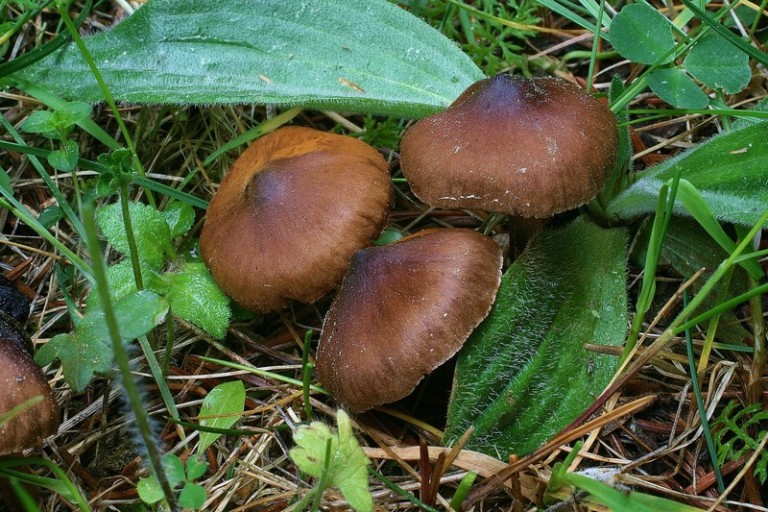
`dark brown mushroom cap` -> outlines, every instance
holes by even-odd
[[[206,221],[200,237],[201,254],[219,287],[228,295],[247,309],[264,312],[282,309],[290,299],[308,303],[318,299],[339,284],[353,254],[358,250],[371,244],[385,226],[392,194],[387,163],[374,148],[354,138],[301,127],[285,127],[262,137],[244,151],[223,180],[208,209]]]
[[[44,439],[57,431],[59,424],[59,416],[58,405],[53,396],[51,389],[40,368],[34,361],[23,345],[16,340],[3,337],[0,342],[0,417],[12,409],[38,396],[43,396],[42,400],[27,408],[7,422],[0,424],[0,455],[19,454],[24,450],[34,447]],[[0,324],[4,319],[0,318]]]
[[[500,284],[502,257],[500,249],[491,239],[469,229],[440,229],[404,239],[394,245],[364,249],[356,254],[324,321],[317,354],[317,369],[323,385],[338,401],[354,412],[364,411],[374,406],[395,401],[410,394],[422,378],[453,356],[489,312]]]
[[[447,110],[416,122],[406,133],[401,144],[401,167],[415,195],[431,206],[442,208],[465,208],[542,218],[580,206],[598,194],[614,165],[618,144],[618,133],[615,118],[606,105],[572,84],[553,78],[524,78],[508,75],[498,75],[475,83],[460,95]]]

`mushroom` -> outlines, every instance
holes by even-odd
[[[59,414],[58,407],[48,383],[39,366],[34,362],[31,352],[31,342],[14,316],[26,319],[27,311],[20,316],[17,309],[0,311],[0,391],[0,417],[5,421],[0,421],[0,456],[19,454],[28,449],[36,447],[43,439],[55,433],[59,425]],[[9,304],[16,306],[21,302],[18,297],[22,295],[10,286],[7,280],[0,280],[0,291],[3,307],[7,308]],[[10,411],[15,411],[11,417],[5,417]],[[8,296],[14,297],[10,301],[6,302]]]
[[[502,74],[475,83],[462,93],[446,110],[415,123],[404,135],[401,146],[401,168],[415,195],[432,207],[477,209],[526,217],[545,218],[582,205],[597,195],[613,168],[618,146],[617,122],[606,105],[574,85],[556,78],[525,78]]]
[[[382,156],[372,147],[357,139],[303,127],[285,127],[264,136],[248,147],[233,165],[211,202],[200,238],[201,255],[220,288],[243,307],[260,312],[279,310],[287,306],[289,299],[311,304],[340,284],[351,257],[356,251],[371,244],[385,226],[392,194],[388,165]]]
[[[469,229],[451,228],[423,231],[391,245],[364,249],[355,254],[340,288],[324,320],[317,355],[317,371],[324,386],[339,402],[353,412],[360,412],[381,404],[396,401],[410,394],[423,377],[452,357],[489,312],[501,280],[502,252],[491,239]]]

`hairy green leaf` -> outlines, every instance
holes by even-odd
[[[217,385],[205,396],[200,412],[200,425],[222,429],[227,429],[240,420],[245,405],[245,389],[242,381],[236,380]],[[201,432],[197,449],[198,453],[202,453],[222,435],[220,433],[210,432]]]
[[[130,260],[123,260],[107,268],[107,279],[110,295],[113,301],[117,301],[129,294],[137,291],[133,269]],[[159,279],[155,271],[144,265],[141,269],[142,278],[146,288],[159,294],[162,288],[156,285]],[[86,306],[86,313],[101,307],[99,295],[92,290],[87,297]]]
[[[191,205],[178,201],[174,201],[167,206],[162,212],[165,217],[170,229],[170,234],[172,239],[182,236],[187,233],[194,223],[195,219],[195,212]]]
[[[258,103],[278,105],[302,105],[313,108],[382,113],[419,117],[443,109],[473,82],[484,77],[481,71],[449,40],[404,9],[384,0],[318,0],[286,3],[282,0],[263,0],[249,9],[237,0],[152,0],[110,31],[83,39],[113,96],[118,100],[137,103]],[[102,93],[78,49],[71,44],[23,71],[24,77],[68,97],[91,101],[103,100]]]
[[[664,64],[672,61],[672,55],[667,53],[676,45],[672,35],[672,26],[668,19],[656,9],[644,3],[626,4],[616,15],[611,23],[609,38],[614,48],[622,57],[641,64]]]
[[[135,202],[131,202],[128,209],[138,252],[139,260],[152,268],[157,269],[162,267],[166,254],[173,252],[170,229],[165,217],[162,213],[150,206]],[[98,209],[96,218],[99,228],[112,246],[123,255],[129,255],[129,246],[120,203],[112,203]]]
[[[167,287],[163,290],[166,297],[170,302],[173,313],[201,328],[217,339],[222,339],[226,333],[231,315],[229,304],[229,300],[218,287],[204,264],[192,262],[184,264],[178,272],[171,272],[164,275],[163,279]]]
[[[642,173],[636,182],[610,202],[607,209],[608,213],[623,219],[628,219],[655,211],[660,186],[678,173],[698,190],[717,220],[750,226],[755,224],[768,207],[768,182],[766,178],[768,171],[768,122],[763,122],[731,131],[712,138]],[[675,204],[675,214],[691,216],[678,199]]]
[[[475,430],[467,446],[505,460],[511,454],[527,454],[548,440],[579,415],[602,392],[617,368],[617,357],[597,354],[584,348],[586,344],[619,345],[624,341],[627,318],[625,274],[625,232],[618,229],[604,230],[584,221],[576,221],[564,229],[544,234],[535,239],[504,275],[496,301],[488,317],[475,331],[459,353],[452,395],[449,406],[446,442],[454,442],[472,425]]]
[[[669,104],[679,108],[692,109],[699,109],[704,108],[709,104],[709,99],[684,71],[677,68],[660,68],[649,73],[647,78],[648,84],[652,91]]]
[[[56,335],[38,351],[35,358],[39,365],[46,365],[58,358],[61,362],[65,380],[75,392],[82,392],[95,374],[107,374],[112,367],[114,356],[105,319],[103,309],[92,309],[80,320],[74,332]],[[142,291],[127,295],[112,305],[120,330],[121,339],[126,342],[143,335],[164,320],[168,307],[167,300],[149,291]]]

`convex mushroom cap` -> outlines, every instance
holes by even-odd
[[[321,382],[336,400],[355,413],[381,404],[393,402],[410,394],[422,378],[453,356],[489,312],[500,284],[502,257],[500,249],[491,239],[469,229],[441,229],[422,232],[391,245],[364,249],[356,254],[324,321],[317,354],[317,369]]]
[[[302,127],[284,127],[262,137],[244,151],[223,180],[209,207],[200,239],[201,254],[219,287],[233,299],[247,309],[264,312],[285,308],[291,299],[308,303],[319,299],[340,283],[352,255],[358,250],[371,244],[385,226],[392,195],[388,164],[374,148],[357,139]]]
[[[0,311],[0,417],[14,409],[37,397],[43,398],[0,425],[0,455],[21,454],[24,450],[36,447],[43,439],[57,432],[59,421],[59,410],[49,385],[39,366],[35,363],[27,347],[29,340],[23,335],[20,326],[9,316]]]
[[[528,217],[544,218],[582,205],[597,195],[613,168],[618,146],[618,133],[615,118],[606,105],[576,86],[556,78],[525,78],[508,75],[498,75],[477,82],[464,91],[446,110],[415,123],[404,135],[401,146],[401,168],[415,195],[432,207],[476,209]]]

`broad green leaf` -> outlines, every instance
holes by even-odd
[[[747,86],[751,77],[751,69],[749,63],[749,56],[733,45],[717,33],[710,31],[699,40],[688,53],[684,61],[684,65],[692,75],[706,85],[714,89],[723,88],[728,94],[734,94],[739,92]]]
[[[237,0],[152,0],[110,31],[85,38],[86,45],[115,99],[135,103],[257,103],[279,105],[303,105],[309,108],[396,114],[402,116],[423,116],[443,109],[472,83],[484,75],[454,43],[405,10],[385,0],[317,0],[287,3],[283,0],[267,0],[246,4]],[[23,71],[23,77],[63,95],[87,101],[101,101],[103,95],[77,48],[71,44]]]
[[[180,483],[186,480],[184,464],[178,456],[169,452],[162,457],[162,466],[170,486],[175,487]]]
[[[99,309],[92,309],[80,320],[74,332],[56,335],[37,352],[35,359],[40,365],[46,365],[58,358],[61,362],[65,380],[75,392],[82,392],[95,374],[106,374],[111,370],[114,356],[103,311]],[[168,309],[167,300],[147,290],[130,294],[112,304],[120,331],[121,339],[126,342],[143,335],[163,321]]]
[[[63,172],[71,172],[77,165],[79,153],[79,148],[77,142],[73,140],[64,140],[62,149],[55,150],[50,153],[47,158],[48,162],[53,168]]]
[[[198,510],[205,504],[206,498],[206,491],[203,486],[191,482],[187,482],[180,492],[178,502],[181,507]]]
[[[676,45],[672,33],[672,26],[668,19],[656,9],[644,3],[627,4],[618,12],[611,22],[609,38],[614,48],[622,57],[641,64],[664,64],[670,62],[673,56],[669,52]]]
[[[588,222],[577,221],[563,229],[538,236],[505,273],[494,305],[488,317],[475,331],[459,353],[452,395],[449,405],[446,443],[453,443],[472,425],[475,430],[466,447],[506,460],[510,454],[526,455],[551,438],[586,409],[603,390],[616,371],[618,358],[588,351],[584,344],[621,345],[625,337],[627,318],[625,260],[626,234],[620,229],[602,229]]]
[[[294,434],[294,441],[297,446],[288,453],[300,470],[316,478],[320,478],[327,468],[326,481],[328,485],[338,487],[353,509],[359,512],[373,511],[373,502],[369,488],[367,466],[371,463],[361,449],[354,435],[349,417],[343,410],[338,410],[337,415],[338,434],[334,434],[328,426],[320,422],[299,426]],[[326,453],[329,440],[331,444],[331,459],[326,462]]]
[[[46,110],[38,110],[29,115],[22,125],[22,130],[28,133],[39,133],[48,134],[49,138],[51,136],[57,135],[56,131],[57,127],[54,122],[53,112]]]
[[[92,108],[89,104],[78,101],[71,102],[62,102],[60,106],[54,111],[38,111],[31,114],[27,120],[23,123],[22,129],[29,133],[41,133],[48,137],[57,138],[62,132],[67,133],[72,126],[88,118],[91,114]]]
[[[203,401],[200,412],[200,425],[222,429],[227,429],[239,421],[245,404],[245,389],[242,381],[237,380],[220,384],[211,390]],[[208,432],[201,432],[197,452],[202,453],[222,435],[218,433]]]
[[[169,226],[164,215],[153,207],[135,202],[131,202],[128,209],[138,252],[139,260],[152,268],[158,269],[162,267],[166,254],[173,252]],[[120,203],[112,203],[98,209],[96,218],[99,228],[112,246],[123,255],[129,255],[129,246]]]
[[[184,263],[180,271],[167,273],[163,277],[167,287],[163,292],[170,303],[173,313],[201,328],[217,339],[221,339],[225,336],[231,316],[229,305],[229,300],[217,286],[208,270],[203,263]]]
[[[131,262],[126,259],[107,267],[107,281],[111,298],[113,302],[119,300],[123,297],[129,294],[137,291],[133,269]],[[146,288],[159,294],[155,282],[159,279],[154,271],[145,265],[141,267],[142,278]],[[91,290],[86,301],[86,314],[96,308],[100,308],[100,303],[99,294],[95,290]]]
[[[170,234],[172,239],[182,236],[187,233],[194,223],[195,219],[195,212],[191,205],[178,201],[172,201],[162,213],[165,217],[170,229]]]
[[[674,177],[677,172],[697,189],[716,218],[721,221],[752,226],[768,207],[768,143],[768,122],[762,122],[725,133],[710,139],[642,173],[635,183],[609,203],[607,210],[609,214],[614,215],[622,219],[628,219],[655,211],[658,192],[662,184]],[[679,200],[675,204],[675,214],[690,216]]]
[[[139,497],[145,504],[154,504],[164,499],[163,491],[157,479],[153,477],[149,477],[145,478],[141,478],[136,486]]]
[[[201,460],[194,456],[190,456],[187,460],[186,467],[186,475],[188,480],[194,480],[201,477],[207,469],[208,465],[205,461]]]
[[[690,109],[701,109],[706,107],[709,103],[709,99],[685,72],[677,68],[660,68],[649,73],[647,78],[649,86],[654,93],[669,104],[679,108]]]

